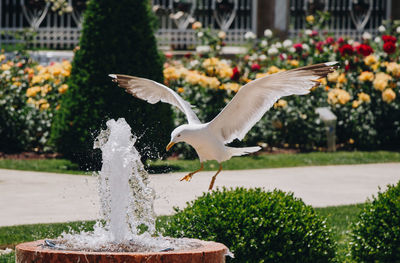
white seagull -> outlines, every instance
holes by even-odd
[[[171,134],[171,140],[166,148],[167,152],[175,143],[184,142],[189,144],[195,149],[202,165],[199,169],[184,176],[181,180],[189,181],[193,175],[204,168],[204,161],[215,160],[219,163],[219,169],[212,179],[208,190],[212,190],[216,177],[222,169],[222,163],[234,156],[240,156],[259,151],[261,147],[254,147],[236,148],[225,145],[236,139],[242,140],[246,134],[263,116],[274,104],[280,98],[284,96],[308,94],[311,88],[319,85],[318,79],[325,77],[335,69],[337,62],[328,62],[294,69],[266,76],[250,82],[243,86],[219,114],[211,121],[203,124],[192,110],[192,106],[171,89],[164,85],[148,79],[118,74],[109,74],[110,77],[129,93],[138,98],[154,104],[160,101],[176,106],[186,115],[188,123],[175,128]]]

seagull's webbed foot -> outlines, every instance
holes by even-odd
[[[219,164],[219,168],[216,174],[213,176],[209,186],[209,189],[207,190],[211,191],[214,185],[217,175],[221,172],[222,168],[222,164]]]
[[[180,181],[186,180],[184,181],[190,181],[192,177],[195,173],[200,172],[202,169],[203,171],[204,165],[205,164],[201,163],[201,167],[197,170],[188,174],[180,179]]]

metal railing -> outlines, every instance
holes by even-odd
[[[327,26],[330,33],[334,33],[335,37],[344,36],[350,36],[356,39],[360,39],[363,33],[366,32],[376,35],[378,31],[378,27],[382,24],[382,21],[390,18],[392,0],[290,0],[290,22],[289,35],[293,36],[297,35],[306,27],[305,22],[305,17],[317,10],[327,12],[329,12],[331,16]]]
[[[240,44],[244,42],[244,34],[248,31],[256,31],[256,19],[255,15],[257,0],[185,0],[181,1],[171,0],[153,0],[153,9],[159,18],[159,29],[156,33],[159,46],[171,46],[183,48],[198,43],[195,37],[195,31],[191,29],[190,22],[199,21],[205,26],[218,30],[224,30],[227,34],[226,40],[227,44]],[[2,33],[0,37],[0,46],[21,42],[16,35],[23,30],[28,28],[34,32],[31,45],[38,48],[61,49],[72,49],[78,44],[82,22],[82,8],[76,6],[78,1],[68,0],[74,11],[60,15],[52,11],[48,3],[42,0],[38,4],[29,6],[29,0],[0,0],[0,29]]]

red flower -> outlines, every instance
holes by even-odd
[[[323,52],[323,44],[325,44],[321,41],[320,41],[316,43],[316,49],[321,52]]]
[[[254,71],[259,71],[261,68],[259,64],[255,63],[253,65],[252,63],[251,70]]]
[[[292,46],[296,49],[297,52],[301,52],[303,48],[301,43],[297,43]]]
[[[168,58],[172,58],[173,56],[174,55],[170,52],[165,52],[165,57]]]
[[[233,74],[231,76],[231,80],[235,80],[235,81],[239,80],[240,74],[239,69],[236,67],[234,67],[233,70]]]
[[[342,45],[339,49],[340,54],[341,52],[341,56],[350,55],[352,55],[354,51],[352,46],[348,44],[346,44]]]
[[[191,57],[191,53],[189,52],[185,54],[184,57],[186,58],[190,58]]]
[[[382,39],[384,42],[385,43],[389,42],[396,43],[397,40],[396,37],[389,35],[384,35],[383,34]]]
[[[326,44],[330,44],[334,43],[334,38],[330,37],[327,37],[325,41]]]
[[[386,42],[385,44],[384,42],[383,49],[387,54],[391,54],[395,52],[396,48],[396,47],[395,43],[391,42]]]
[[[344,42],[344,40],[341,36],[337,41],[339,44],[343,44]]]
[[[318,35],[318,31],[314,30],[313,29],[311,36],[317,36]]]
[[[345,66],[345,70],[346,72],[350,70],[350,64],[348,64]]]
[[[358,53],[364,55],[362,56],[367,56],[374,52],[374,51],[371,46],[370,46],[366,44],[359,44],[361,45],[357,46],[357,51]]]

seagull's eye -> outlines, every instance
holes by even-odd
[[[177,137],[180,137],[181,135],[182,134],[178,134]]]

